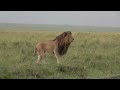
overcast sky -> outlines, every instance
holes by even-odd
[[[65,25],[63,24],[72,25],[79,25],[100,26],[105,26],[120,27],[120,11],[0,11],[0,23],[17,23],[34,24],[52,24]]]

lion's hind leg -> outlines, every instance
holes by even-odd
[[[47,64],[43,59],[45,55],[45,52],[43,51],[37,52],[38,54],[38,58],[37,63],[41,62],[40,61],[45,64]]]

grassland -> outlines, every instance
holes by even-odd
[[[13,31],[7,31],[1,30],[0,33],[0,78],[3,79],[101,79],[108,78],[106,79],[113,78],[120,78],[120,32],[92,32],[72,31],[75,40],[71,45],[67,53],[63,58],[63,59],[60,64],[57,64],[55,58],[49,54],[46,55],[45,60],[48,64],[36,64],[37,56],[33,57],[34,47],[37,42],[43,40],[48,40],[53,39],[63,31],[24,31],[26,32],[20,31],[22,32],[18,31],[17,32]]]

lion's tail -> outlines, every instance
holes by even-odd
[[[33,56],[35,56],[37,51],[37,49],[38,48],[34,47],[34,52]]]

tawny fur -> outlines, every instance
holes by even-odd
[[[59,58],[65,54],[66,54],[71,43],[74,39],[71,32],[70,31],[64,32],[62,34],[58,36],[53,40],[46,41],[37,43],[37,46],[36,44],[34,55],[35,55],[37,51],[38,57],[37,63],[39,63],[39,61],[42,61],[43,63],[47,63],[44,61],[43,60],[45,53],[46,52],[53,54],[56,58],[57,59],[57,63],[59,63]]]

